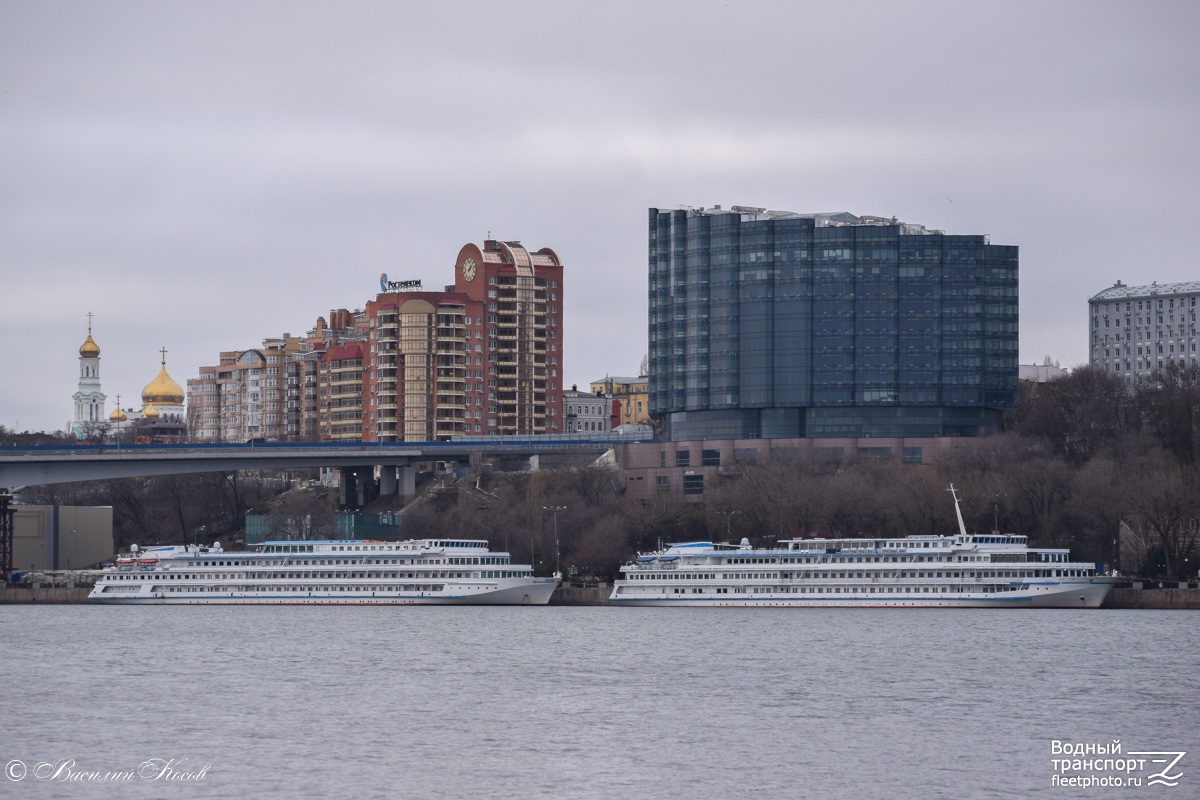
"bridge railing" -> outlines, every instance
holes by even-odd
[[[206,451],[235,452],[318,450],[333,452],[368,452],[414,450],[431,451],[444,450],[483,449],[491,451],[518,450],[548,451],[606,447],[623,443],[656,441],[645,434],[625,433],[591,434],[564,434],[522,437],[500,436],[460,437],[445,441],[407,442],[258,442],[238,443],[194,442],[170,444],[55,444],[20,446],[0,446],[0,456],[10,455],[65,454],[111,454],[127,452],[141,454],[202,452]]]

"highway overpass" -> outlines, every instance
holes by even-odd
[[[455,462],[482,461],[498,457],[520,458],[567,453],[598,456],[624,442],[645,440],[622,434],[593,434],[586,438],[560,437],[481,437],[445,442],[397,443],[267,443],[147,445],[76,445],[21,447],[0,447],[0,488],[120,478],[223,471],[292,469],[322,467],[343,469],[343,475],[379,476],[379,494],[399,494],[407,499],[414,493],[415,463],[439,461]]]

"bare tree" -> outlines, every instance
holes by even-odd
[[[956,533],[956,519],[953,507],[953,500],[948,491],[949,482],[940,470],[928,465],[893,465],[886,481],[880,488],[885,500],[886,532],[892,535],[932,535]]]
[[[1138,403],[1150,428],[1156,435],[1162,447],[1172,453],[1180,463],[1195,464],[1200,453],[1200,367],[1194,364],[1186,366],[1170,361],[1167,366],[1155,372],[1138,386]]]
[[[1132,464],[1127,472],[1127,502],[1155,533],[1162,550],[1166,574],[1177,579],[1189,579],[1195,575],[1197,564],[1197,542],[1200,531],[1197,518],[1200,514],[1200,481],[1195,470],[1159,458]]]
[[[826,497],[828,501],[827,518],[830,529],[835,535],[845,537],[857,537],[863,535],[873,535],[883,530],[886,518],[876,483],[867,465],[858,466],[840,471],[825,483]]]
[[[1093,459],[1075,471],[1071,478],[1071,491],[1065,507],[1064,525],[1073,532],[1073,541],[1079,545],[1077,556],[1113,563],[1119,560],[1120,528],[1128,507],[1122,493],[1114,488],[1123,485],[1125,476],[1122,462],[1113,457],[1104,456]],[[1119,567],[1126,570],[1136,567],[1133,563]]]
[[[1018,396],[1018,406],[1011,418],[1013,428],[1023,435],[1042,439],[1073,464],[1081,464],[1137,425],[1137,415],[1133,413],[1133,397],[1122,379],[1111,373],[1088,367],[1081,367],[1061,379],[1041,384],[1022,382]]]
[[[332,489],[316,489],[307,487],[284,493],[270,503],[267,514],[272,526],[279,538],[287,540],[307,540],[331,538],[337,530],[336,498]]]

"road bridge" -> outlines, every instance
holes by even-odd
[[[379,495],[399,494],[407,501],[415,493],[415,465],[419,462],[464,462],[501,457],[533,458],[545,455],[571,453],[598,456],[624,442],[640,440],[623,434],[593,434],[586,438],[560,437],[478,437],[454,441],[407,443],[274,443],[138,445],[57,445],[26,447],[0,447],[0,487],[18,488],[23,486],[147,476],[256,469],[341,468],[343,476],[343,505],[352,504],[350,485],[361,486],[366,479],[379,481]]]

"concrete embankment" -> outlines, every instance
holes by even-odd
[[[1102,608],[1110,609],[1168,609],[1191,610],[1200,609],[1200,588],[1113,588],[1105,599]]]
[[[574,587],[565,585],[558,588],[551,597],[550,605],[574,606],[589,605],[608,605],[608,598],[612,591],[611,586],[595,587]]]
[[[63,587],[59,586],[49,587],[31,587],[18,585],[0,587],[0,604],[26,604],[33,603],[56,604],[70,604],[87,602],[87,597],[91,590],[92,586]]]

